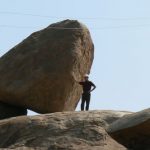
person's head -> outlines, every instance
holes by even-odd
[[[84,77],[84,78],[86,82],[89,78],[90,77],[86,74]]]

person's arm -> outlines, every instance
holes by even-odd
[[[85,84],[83,83],[85,82],[81,80],[81,81],[74,80],[76,81],[75,82],[81,85]]]
[[[94,83],[91,82],[92,86],[92,89],[90,91],[91,93],[94,89],[95,90],[96,87]]]
[[[77,83],[81,84],[79,85],[83,85],[85,83],[82,81]]]

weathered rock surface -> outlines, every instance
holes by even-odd
[[[40,150],[127,150],[125,147],[119,144],[110,137],[106,132],[104,128],[106,128],[110,122],[113,122],[124,114],[126,114],[125,112],[107,111],[92,111],[88,112],[72,112],[54,113],[48,114],[29,117],[18,117],[10,119],[0,120],[0,148],[22,150],[35,150],[33,149]],[[116,115],[116,119],[111,119],[111,116]]]
[[[108,110],[96,110],[98,111],[94,110],[96,111],[91,111],[90,114],[92,115],[93,114],[95,118],[97,115],[97,119],[99,117],[107,123],[107,125],[113,124],[112,123],[126,115],[133,114],[133,112],[126,111],[122,111]]]
[[[133,150],[150,150],[150,108],[139,112],[128,115],[126,115],[114,122],[109,126],[107,130],[108,132],[115,140]]]
[[[3,119],[13,117],[25,115],[27,115],[27,109],[25,108],[15,106],[11,105],[1,102],[0,103],[0,120]]]
[[[0,100],[6,103],[24,107],[40,113],[48,113],[60,111],[69,111],[75,109],[80,97],[82,92],[81,87],[75,80],[80,81],[84,74],[89,73],[92,63],[94,55],[94,48],[89,31],[86,27],[77,21],[73,20],[67,20],[53,24],[46,28],[40,31],[34,33],[12,49],[2,57],[0,59]]]

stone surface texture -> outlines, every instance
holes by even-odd
[[[94,48],[92,40],[89,31],[86,26],[79,22],[75,20],[66,20],[53,24],[44,29],[39,31],[32,34],[24,40],[21,43],[14,47],[3,56],[0,59],[0,101],[22,107],[27,108],[40,113],[47,113],[63,111],[70,111],[75,110],[77,104],[80,98],[82,91],[82,87],[75,81],[80,81],[86,73],[90,73],[90,71],[94,56]]]
[[[55,113],[33,116],[23,116],[9,119],[1,120],[0,123],[0,149],[31,150],[128,150],[120,144],[119,144],[108,135],[105,129],[109,124],[111,122],[113,122],[118,119],[122,116],[129,113],[128,112],[106,111],[91,111],[87,112],[69,112]],[[117,116],[114,118],[112,120],[112,116]]]

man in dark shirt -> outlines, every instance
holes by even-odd
[[[87,79],[89,78],[87,74],[84,78],[86,80],[82,82],[79,82],[80,85],[82,85],[83,89],[82,99],[81,104],[81,111],[84,111],[84,106],[86,101],[86,111],[90,110],[89,109],[90,99],[91,95],[90,92],[91,92],[97,87],[93,84],[95,83],[93,83]]]

